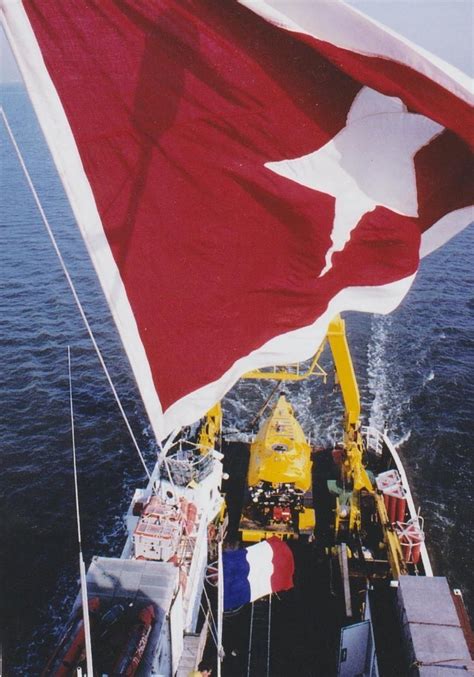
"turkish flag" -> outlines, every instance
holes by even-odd
[[[156,433],[160,437],[203,414],[248,368],[308,358],[320,343],[331,316],[345,308],[389,313],[405,294],[419,265],[420,245],[428,252],[470,221],[472,110],[464,84],[445,67],[338,1],[285,4],[287,15],[279,12],[277,2],[214,0],[149,0],[53,2],[27,0],[4,7],[6,22],[28,87],[130,359]]]

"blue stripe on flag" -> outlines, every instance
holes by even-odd
[[[224,599],[224,610],[233,609],[238,607],[250,601],[250,586],[248,578],[249,572],[249,565],[247,559],[247,549],[243,549],[232,551],[224,551],[223,556]]]

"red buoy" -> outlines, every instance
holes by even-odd
[[[404,524],[399,524],[397,527],[397,531],[402,549],[404,560],[408,563],[418,564],[421,556],[421,545],[424,540],[424,533],[417,521]]]

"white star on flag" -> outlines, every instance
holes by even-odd
[[[335,252],[342,251],[363,215],[373,210],[378,206],[383,206],[401,215],[416,217],[418,213],[418,205],[414,156],[418,151],[443,130],[442,126],[422,115],[410,113],[400,99],[383,95],[365,86],[357,95],[348,114],[346,126],[329,142],[316,151],[298,158],[266,163],[265,167],[282,176],[312,189],[332,195],[336,199],[334,220],[331,236],[332,244],[326,254],[325,265],[319,277],[330,271],[332,257]]]

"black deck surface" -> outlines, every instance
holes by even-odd
[[[271,607],[268,597],[254,603],[253,634],[250,640],[251,605],[246,605],[239,610],[225,613],[223,642],[226,657],[223,663],[223,677],[240,677],[248,674],[253,677],[287,677],[291,675],[302,677],[334,675],[342,609],[334,587],[339,582],[337,571],[333,581],[330,561],[324,554],[324,549],[315,542],[308,542],[307,537],[288,542],[295,556],[294,589],[272,596]],[[228,543],[237,545],[239,539],[238,528],[245,485],[249,451],[248,445],[241,443],[228,443],[223,450],[225,455],[224,469],[230,476],[224,487],[229,513]],[[316,508],[320,511],[331,509],[321,502]]]
[[[335,500],[327,488],[327,479],[337,479],[339,473],[329,449],[313,453],[313,503],[316,513],[315,539],[311,541],[305,537],[287,541],[293,552],[295,560],[294,589],[272,596],[256,601],[253,608],[253,631],[250,635],[252,608],[250,604],[224,615],[223,643],[226,656],[222,666],[223,677],[336,677],[341,626],[360,621],[359,613],[365,596],[368,575],[377,590],[371,596],[371,608],[376,627],[375,635],[381,677],[401,677],[404,673],[401,639],[395,608],[394,593],[386,576],[386,564],[380,563],[380,569],[374,562],[369,573],[362,556],[351,562],[351,593],[354,616],[345,618],[341,577],[338,562],[327,553],[334,544],[333,515]],[[224,448],[224,470],[230,477],[224,484],[229,515],[227,547],[241,547],[238,529],[245,489],[249,454],[249,446],[242,443],[227,443]],[[215,646],[210,641],[205,654],[215,660]],[[357,536],[351,536],[348,544],[353,551],[358,549]],[[380,540],[379,528],[373,539]],[[215,596],[215,589],[209,592]]]

